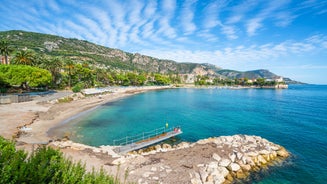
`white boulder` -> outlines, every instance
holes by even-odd
[[[219,166],[226,167],[231,163],[231,160],[227,159],[223,159],[219,162]]]
[[[239,170],[240,169],[241,169],[240,165],[239,165],[236,163],[231,163],[228,167],[228,169],[235,172]]]

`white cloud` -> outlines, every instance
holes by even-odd
[[[205,25],[203,25],[205,29],[210,29],[215,27],[220,24],[220,20],[218,18],[220,9],[219,4],[220,3],[216,2],[217,1],[213,2],[206,7],[204,11],[205,15],[205,18],[203,24]]]
[[[154,22],[152,21],[153,22],[149,22],[145,24],[142,28],[142,34],[143,38],[147,38],[151,37],[154,33],[155,29],[154,31]]]
[[[105,32],[103,32],[100,25],[95,21],[83,15],[76,15],[78,21],[79,19],[79,23],[84,26],[86,31],[83,32],[88,32],[88,36],[87,39],[94,42],[101,43],[103,42],[102,38],[106,37],[106,36]]]
[[[260,1],[254,0],[246,0],[241,3],[233,7],[232,8],[232,14],[229,18],[228,16],[226,23],[229,24],[234,24],[239,22],[247,16],[245,14],[256,6],[259,2]]]
[[[256,31],[260,28],[262,27],[262,23],[261,23],[263,19],[264,18],[260,18],[258,17],[256,18],[250,19],[246,25],[247,32],[249,36],[251,36],[255,35]]]
[[[200,37],[200,38],[204,38],[205,40],[210,42],[214,42],[218,40],[218,37],[214,34],[210,33],[209,30],[201,30],[203,31],[199,31],[196,35]]]
[[[326,49],[327,49],[327,41],[325,41],[321,43],[322,47]]]
[[[176,32],[174,28],[170,26],[169,21],[169,19],[165,18],[163,18],[159,20],[159,22],[160,26],[156,33],[157,34],[159,35],[157,36],[164,36],[170,39],[172,39],[176,37],[177,36]]]
[[[294,15],[293,15],[289,12],[279,12],[281,13],[277,13],[275,16],[276,21],[277,19],[276,25],[280,27],[285,27],[291,24],[292,21],[293,23],[293,20],[298,16]]]
[[[222,29],[222,33],[226,35],[228,37],[226,38],[233,39],[237,39],[238,37],[236,34],[235,28],[232,26],[225,26],[223,25],[221,29]]]
[[[246,30],[248,35],[251,36],[255,35],[257,30],[263,27],[263,21],[269,18],[273,18],[274,13],[286,5],[291,1],[287,0],[284,0],[282,1],[269,1],[269,2],[265,8],[258,13],[255,17],[250,19],[246,24]],[[284,13],[284,16],[286,16],[286,13]],[[282,19],[285,20],[285,17]]]
[[[195,10],[194,6],[197,1],[195,0],[188,0],[186,1],[185,1],[182,8],[181,17],[181,23],[183,28],[186,35],[192,34],[196,29],[197,28],[193,21],[194,16],[195,12]]]
[[[91,16],[93,20],[96,21],[106,35],[100,39],[106,44],[103,45],[106,45],[110,47],[114,47],[117,43],[117,36],[118,32],[117,29],[113,28],[112,21],[110,17],[107,12],[102,9],[94,7],[90,7],[88,11],[89,13],[90,11],[90,18]]]
[[[158,36],[164,36],[171,39],[175,38],[177,35],[175,30],[170,24],[170,22],[174,17],[176,6],[176,1],[174,0],[166,0],[162,2],[161,7],[162,5],[162,10],[160,18],[158,19],[159,27],[155,34],[158,34]]]
[[[228,18],[227,23],[228,24],[234,24],[240,21],[241,21],[241,20],[243,17],[244,16],[239,14],[237,15],[233,15],[233,16]]]
[[[57,2],[55,1],[57,0],[47,0],[47,4],[50,8],[51,11],[60,12],[61,10]]]
[[[112,21],[113,26],[115,29],[119,29],[125,26],[125,22],[126,12],[121,4],[114,0],[109,0],[111,1],[105,1],[106,3],[103,8],[105,8],[105,11],[109,12],[111,13],[109,13],[113,22]]]
[[[301,56],[311,52],[325,42],[317,43],[313,43],[310,38],[302,42],[286,41],[276,44],[270,43],[259,45],[252,45],[247,47],[243,45],[232,47],[227,47],[222,49],[209,51],[199,50],[193,50],[195,51],[187,50],[142,50],[138,52],[140,53],[149,55],[163,59],[167,59],[174,60],[180,62],[210,63],[215,64],[224,68],[233,68],[241,66],[247,66],[254,63],[272,62],[288,56],[295,55]]]
[[[153,0],[148,2],[147,3],[145,7],[143,12],[144,16],[144,18],[150,18],[154,16],[157,10],[157,2]]]
[[[130,8],[126,11],[129,13],[128,20],[130,25],[134,25],[139,23],[141,20],[141,12],[145,4],[140,2],[141,1],[135,0],[134,0],[130,2],[128,8]]]

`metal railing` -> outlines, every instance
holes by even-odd
[[[172,132],[178,129],[180,129],[180,126],[176,126],[174,127],[168,128],[164,127],[158,128],[150,131],[144,132],[140,134],[133,136],[127,136],[123,138],[119,139],[113,140],[113,145],[116,146],[122,146],[135,143],[142,142],[158,136],[164,135],[168,133],[168,132]]]

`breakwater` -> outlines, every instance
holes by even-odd
[[[60,142],[53,142],[52,145],[63,148],[69,147],[73,149],[82,150],[88,149],[94,152],[112,156],[110,164],[105,165],[108,167],[118,166],[129,170],[129,177],[140,183],[152,183],[156,182],[163,183],[168,183],[177,182],[198,184],[207,183],[231,183],[237,181],[247,180],[251,173],[256,172],[262,169],[266,169],[275,163],[279,163],[289,156],[289,152],[283,147],[258,136],[240,135],[224,136],[202,139],[194,143],[183,142],[173,146],[166,144],[161,144],[131,152],[127,154],[121,155],[114,154],[112,150],[114,147],[108,146],[92,147],[74,143],[70,141]]]

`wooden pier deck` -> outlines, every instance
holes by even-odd
[[[126,137],[122,139],[114,141],[114,145],[117,145],[117,142],[120,142],[119,147],[115,148],[114,151],[121,154],[140,149],[154,144],[165,140],[183,133],[180,127],[172,127],[174,128],[167,129],[163,128],[157,129],[154,130],[149,132],[145,132],[137,136],[131,137]]]

